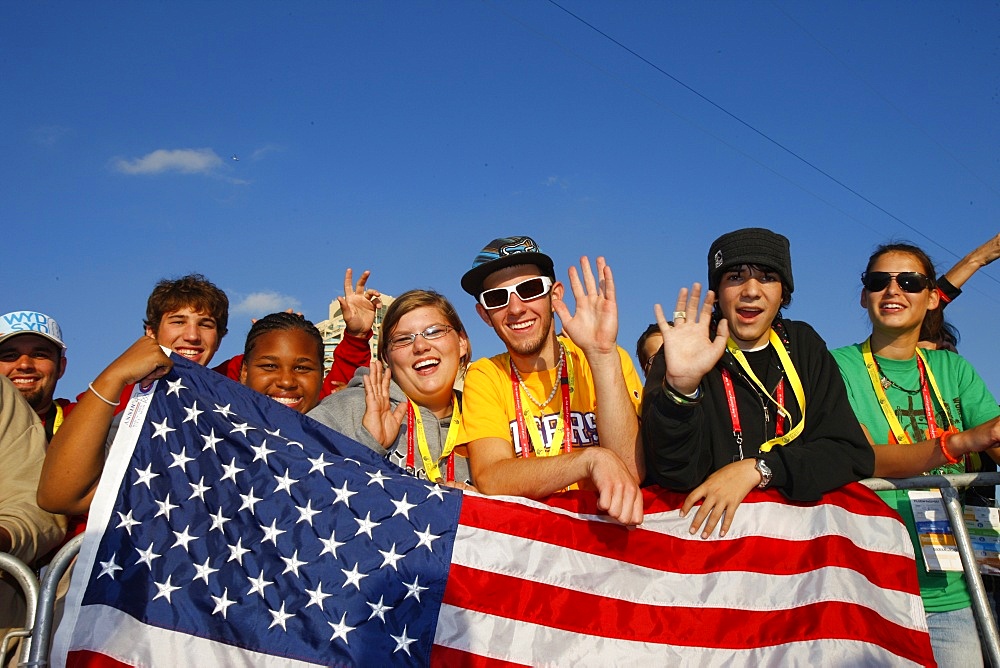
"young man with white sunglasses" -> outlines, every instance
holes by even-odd
[[[613,276],[603,257],[597,260],[596,277],[587,258],[581,258],[581,269],[569,268],[569,281],[576,304],[572,314],[563,300],[565,286],[556,280],[552,261],[529,236],[495,239],[481,251],[462,280],[462,288],[477,299],[477,313],[502,339],[508,352],[475,362],[467,372],[464,386],[462,440],[466,443],[473,477],[480,492],[540,498],[572,487],[593,489],[600,495],[598,506],[623,524],[634,525],[642,521],[642,501],[638,485],[644,473],[637,418],[642,385],[627,353],[616,344],[618,321]],[[556,336],[554,314],[559,316],[565,334]]]

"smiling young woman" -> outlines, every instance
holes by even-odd
[[[939,294],[935,288],[933,263],[923,250],[908,244],[888,244],[875,249],[862,276],[861,304],[867,311],[872,324],[871,336],[863,342],[832,351],[847,387],[852,408],[874,444],[876,477],[908,477],[926,473],[963,473],[966,469],[964,460],[970,453],[988,450],[1000,445],[1000,408],[972,366],[956,353],[944,350],[921,350],[917,345],[926,313],[938,306]],[[939,665],[983,665],[964,576],[959,572],[930,572],[926,570],[907,491],[879,492],[880,496],[903,517],[915,548],[919,581],[935,656]]]
[[[441,418],[451,414],[453,407],[453,387],[456,379],[468,360],[469,343],[465,335],[449,325],[440,310],[434,307],[424,306],[405,313],[394,325],[387,335],[385,345],[380,344],[380,359],[385,360],[396,382],[407,396],[416,403],[431,410],[437,418]]]
[[[323,380],[323,342],[321,334],[313,324],[300,315],[284,312],[270,314],[256,321],[248,333],[240,376],[241,383],[300,413],[306,413],[318,404]]]
[[[466,487],[471,481],[467,459],[455,452],[461,420],[461,393],[453,388],[463,375],[471,357],[471,346],[465,328],[451,303],[439,293],[426,290],[410,290],[395,299],[385,312],[378,347],[379,363],[358,371],[347,387],[325,399],[310,413],[310,417],[357,440],[418,477],[459,487]]]

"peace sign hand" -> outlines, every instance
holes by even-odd
[[[338,301],[341,307],[346,329],[346,334],[356,337],[365,336],[372,328],[378,308],[381,304],[379,291],[372,289],[366,289],[366,284],[371,272],[367,270],[363,272],[356,285],[353,282],[352,268],[346,268],[344,283],[344,297],[338,297]]]

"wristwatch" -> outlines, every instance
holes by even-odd
[[[756,458],[755,468],[761,476],[761,482],[756,486],[760,489],[764,489],[767,488],[771,481],[773,476],[772,472],[765,460],[761,458]]]

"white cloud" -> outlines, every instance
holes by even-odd
[[[254,317],[260,317],[267,314],[286,310],[290,308],[297,312],[302,303],[296,298],[270,291],[250,293],[238,303],[231,306],[231,312],[250,315]]]
[[[51,147],[58,143],[62,138],[70,133],[71,129],[67,127],[56,125],[49,125],[47,126],[40,126],[33,129],[32,134],[35,142],[46,147]]]
[[[114,160],[114,166],[118,171],[128,174],[156,174],[173,171],[188,174],[200,173],[205,174],[210,174],[223,165],[222,159],[210,148],[200,149],[177,149],[173,150],[161,149],[156,150],[146,155],[131,161],[121,158]]]
[[[554,176],[549,176],[544,183],[545,186],[550,187],[558,186],[563,190],[567,190],[569,185],[568,180],[562,177]]]
[[[280,152],[284,150],[282,146],[275,144],[269,144],[254,150],[250,157],[250,160],[257,161],[262,159],[269,154],[275,152]]]

